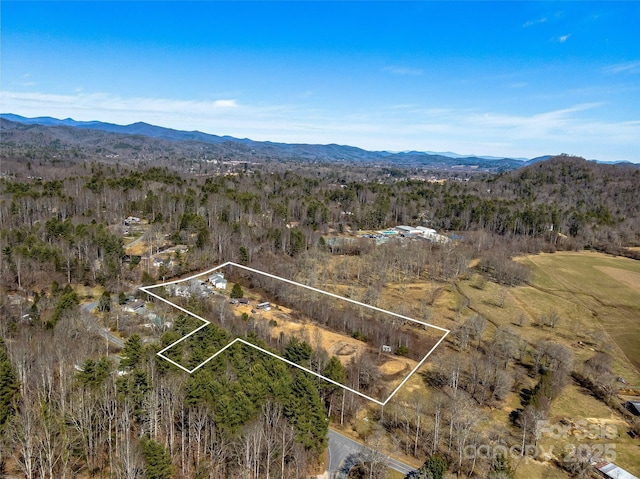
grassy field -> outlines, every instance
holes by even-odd
[[[510,330],[533,345],[540,340],[547,339],[563,343],[574,352],[576,367],[599,351],[605,351],[612,355],[614,371],[628,383],[640,387],[640,262],[625,258],[590,252],[573,253],[567,252],[523,257],[517,260],[532,267],[533,277],[532,285],[509,288],[489,282],[483,284],[476,275],[458,283],[457,291],[444,291],[438,301],[440,317],[448,318],[447,326],[453,329],[467,318],[477,313],[482,314],[492,325],[485,334],[490,335],[499,327]],[[568,434],[561,437],[542,437],[539,444],[546,451],[551,451],[551,458],[559,460],[562,453],[574,446],[593,448],[608,446],[613,453],[612,460],[636,475],[640,475],[640,442],[628,436],[628,426],[620,414],[607,406],[588,391],[572,383],[564,389],[560,397],[553,402],[549,420],[551,425],[569,424]],[[515,477],[540,478],[567,477],[564,472],[547,462],[529,460],[518,465]],[[519,398],[513,393],[500,408],[488,412],[489,421],[510,427],[508,412],[519,407]],[[554,328],[539,326],[539,320],[552,312],[556,313],[560,319]],[[463,296],[468,303],[456,322],[453,318],[453,311]],[[586,435],[584,431],[614,431],[605,438]]]
[[[572,311],[568,311],[567,321],[579,332],[585,327],[589,330],[602,330],[605,334],[605,344],[608,339],[612,344],[602,346],[616,346],[640,372],[640,262],[622,257],[614,257],[598,253],[566,253],[544,254],[522,258],[522,262],[531,266],[534,273],[534,287],[551,298],[555,298],[554,304],[573,304]]]
[[[590,448],[605,448],[612,452],[609,458],[636,475],[640,474],[640,441],[633,439],[627,434],[628,426],[618,413],[612,410],[577,385],[571,385],[564,389],[559,398],[553,403],[549,419],[551,425],[563,425],[562,433],[553,437],[543,434],[540,443],[548,451],[552,446],[555,454],[568,450],[573,447]]]
[[[584,361],[594,355],[596,351],[607,351],[614,359],[614,371],[631,385],[640,386],[640,281],[640,262],[625,258],[587,252],[577,253],[566,252],[523,257],[517,260],[532,267],[534,279],[530,285],[510,288],[490,282],[478,287],[478,276],[472,276],[469,280],[458,282],[458,291],[444,291],[437,302],[438,308],[434,316],[445,319],[443,326],[453,329],[473,314],[481,314],[494,326],[510,330],[533,345],[539,340],[546,339],[563,342],[572,349],[577,362]],[[556,314],[559,318],[556,327],[540,326],[539,321],[551,314]],[[464,295],[467,305],[456,322],[453,311]]]

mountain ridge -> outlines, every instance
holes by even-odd
[[[427,167],[437,169],[463,169],[482,171],[500,171],[516,169],[539,161],[543,161],[555,155],[546,155],[530,159],[487,156],[466,156],[451,152],[438,153],[434,152],[408,151],[404,152],[372,151],[349,145],[325,144],[285,143],[267,141],[257,141],[246,138],[236,138],[228,135],[222,136],[196,131],[179,130],[154,125],[144,122],[137,122],[127,125],[122,125],[98,121],[77,121],[71,118],[59,119],[47,116],[30,118],[10,113],[1,113],[1,119],[25,125],[39,125],[45,127],[68,127],[78,130],[90,130],[145,137],[173,142],[199,142],[235,150],[237,154],[247,154],[245,148],[249,148],[249,154],[277,160],[328,161],[340,162],[349,161],[365,163],[388,163],[393,166],[412,167]]]

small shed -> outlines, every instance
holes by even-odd
[[[628,401],[625,403],[625,407],[632,413],[637,416],[640,416],[640,401]]]
[[[622,468],[612,463],[604,462],[606,463],[600,463],[595,466],[601,474],[601,475],[607,479],[638,479],[638,477],[634,475]]]

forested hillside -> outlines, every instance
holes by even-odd
[[[206,152],[184,159],[192,146],[177,145],[154,164],[148,155],[158,144],[131,136],[127,142],[141,144],[138,158],[95,157],[95,146],[73,150],[59,145],[2,143],[0,175],[0,469],[28,477],[209,478],[228,477],[302,477],[322,470],[328,423],[360,425],[366,403],[279,361],[238,345],[190,376],[158,359],[154,353],[196,327],[190,318],[151,304],[157,314],[171,320],[162,329],[137,325],[122,310],[130,299],[150,300],[135,291],[138,286],[182,277],[230,261],[326,287],[374,305],[429,316],[434,323],[456,328],[447,345],[448,350],[474,355],[474,362],[442,362],[441,373],[424,373],[424,383],[449,395],[455,406],[472,412],[497,407],[510,395],[530,386],[526,407],[513,415],[514,425],[525,440],[534,439],[528,422],[543,418],[573,372],[572,356],[565,346],[544,338],[536,342],[499,327],[489,338],[486,319],[463,302],[443,306],[453,317],[437,318],[435,308],[444,295],[462,290],[459,281],[474,280],[478,291],[490,280],[507,288],[531,281],[529,269],[511,259],[517,254],[593,248],[634,257],[638,253],[626,248],[640,245],[640,168],[594,164],[578,158],[559,157],[508,173],[433,179],[431,172],[385,166],[338,168],[329,163],[216,160],[208,163]],[[461,454],[472,426],[446,412],[447,437],[428,436],[420,422],[428,403],[409,405],[409,400],[378,419],[380,426],[398,437],[398,448],[419,462],[436,453],[447,458],[453,472],[483,477],[495,466],[492,458],[470,464]],[[257,335],[248,318],[236,318],[190,299],[189,307],[239,326],[232,331],[212,326],[176,354],[196,364],[235,334],[264,347],[277,348]],[[364,368],[351,371],[312,342],[290,337],[277,345],[294,362],[308,364],[341,382],[364,382]],[[453,239],[445,244],[401,238],[377,245],[360,230],[374,231],[403,224],[428,226]],[[344,322],[347,337],[376,346],[378,327],[373,321],[358,329]],[[277,298],[278,292],[239,275],[231,280]],[[415,284],[425,288],[414,302],[400,299]],[[532,330],[554,329],[550,315]],[[124,342],[123,348],[103,333],[107,329]],[[298,308],[312,318],[315,303]],[[435,432],[446,419],[437,415]],[[400,351],[411,360],[414,350]],[[327,329],[339,330],[327,318]],[[366,376],[372,389],[377,378]]]

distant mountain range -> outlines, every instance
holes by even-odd
[[[246,138],[240,139],[229,136],[221,136],[195,131],[184,131],[161,127],[141,122],[125,125],[120,125],[96,121],[82,122],[68,118],[62,120],[50,117],[28,118],[13,114],[7,113],[0,115],[3,120],[24,125],[37,125],[53,128],[71,128],[75,130],[89,130],[121,135],[129,135],[173,142],[196,142],[215,146],[214,150],[207,148],[212,155],[217,151],[236,157],[249,154],[256,158],[276,160],[320,161],[373,163],[401,167],[407,167],[485,171],[500,171],[511,170],[551,158],[552,154],[531,159],[484,156],[465,156],[450,152],[426,152],[412,151],[404,152],[370,151],[355,147],[335,144],[322,145],[312,144],[295,144],[254,141]],[[71,141],[69,135],[65,135],[64,140]]]

